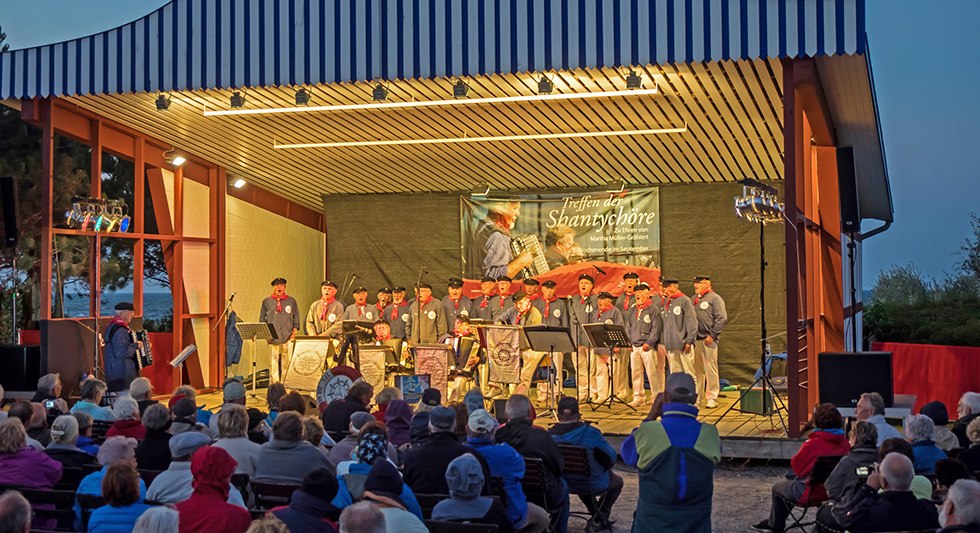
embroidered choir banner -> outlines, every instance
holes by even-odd
[[[386,352],[387,346],[377,346],[361,345],[358,349],[359,367],[364,381],[372,385],[373,389],[380,391],[385,385]]]
[[[439,389],[443,398],[447,398],[448,380],[448,348],[444,345],[418,345],[413,348],[415,359],[415,375],[429,375],[429,387]]]
[[[481,328],[487,348],[488,370],[489,381],[495,383],[518,383],[520,371],[520,329],[516,327],[491,326]]]

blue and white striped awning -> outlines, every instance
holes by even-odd
[[[175,0],[145,17],[115,29],[79,39],[0,54],[0,99],[224,88],[240,88],[524,72],[563,69],[783,57],[860,54],[865,50],[865,0]]]

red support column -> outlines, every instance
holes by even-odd
[[[41,157],[42,173],[40,186],[41,192],[41,235],[40,258],[41,263],[40,274],[40,319],[50,319],[52,315],[52,301],[53,235],[52,231],[53,221],[53,178],[54,156],[54,130],[52,120],[52,99],[44,99],[39,101],[41,126]]]

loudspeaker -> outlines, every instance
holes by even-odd
[[[824,403],[831,403],[835,406],[853,408],[859,399],[861,394],[867,392],[878,392],[883,398],[886,406],[892,406],[894,400],[892,366],[892,352],[822,352],[818,356],[819,402]]]
[[[503,424],[507,422],[507,418],[505,413],[506,399],[494,399],[493,402],[493,413],[496,417],[499,423]]]
[[[6,391],[32,391],[36,389],[38,381],[41,375],[41,351],[40,346],[7,345],[0,347],[0,365],[4,370],[0,374],[0,383]]]
[[[2,176],[0,179],[0,204],[2,204],[2,217],[4,229],[4,238],[3,245],[5,248],[16,246],[18,238],[18,216],[17,209],[18,205],[16,184],[15,179],[11,176]]]
[[[837,159],[841,229],[842,233],[859,233],[861,224],[860,199],[856,181],[856,172],[852,147],[837,147]]]
[[[744,392],[740,400],[739,410],[745,412],[749,412],[762,415],[767,415],[773,412],[773,401],[771,389],[766,389],[763,397],[762,387],[754,387]]]

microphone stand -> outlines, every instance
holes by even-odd
[[[343,284],[344,286],[341,296],[339,300],[344,303],[348,291],[352,288],[354,281],[359,277],[355,274],[351,272],[345,274],[345,276]]]

